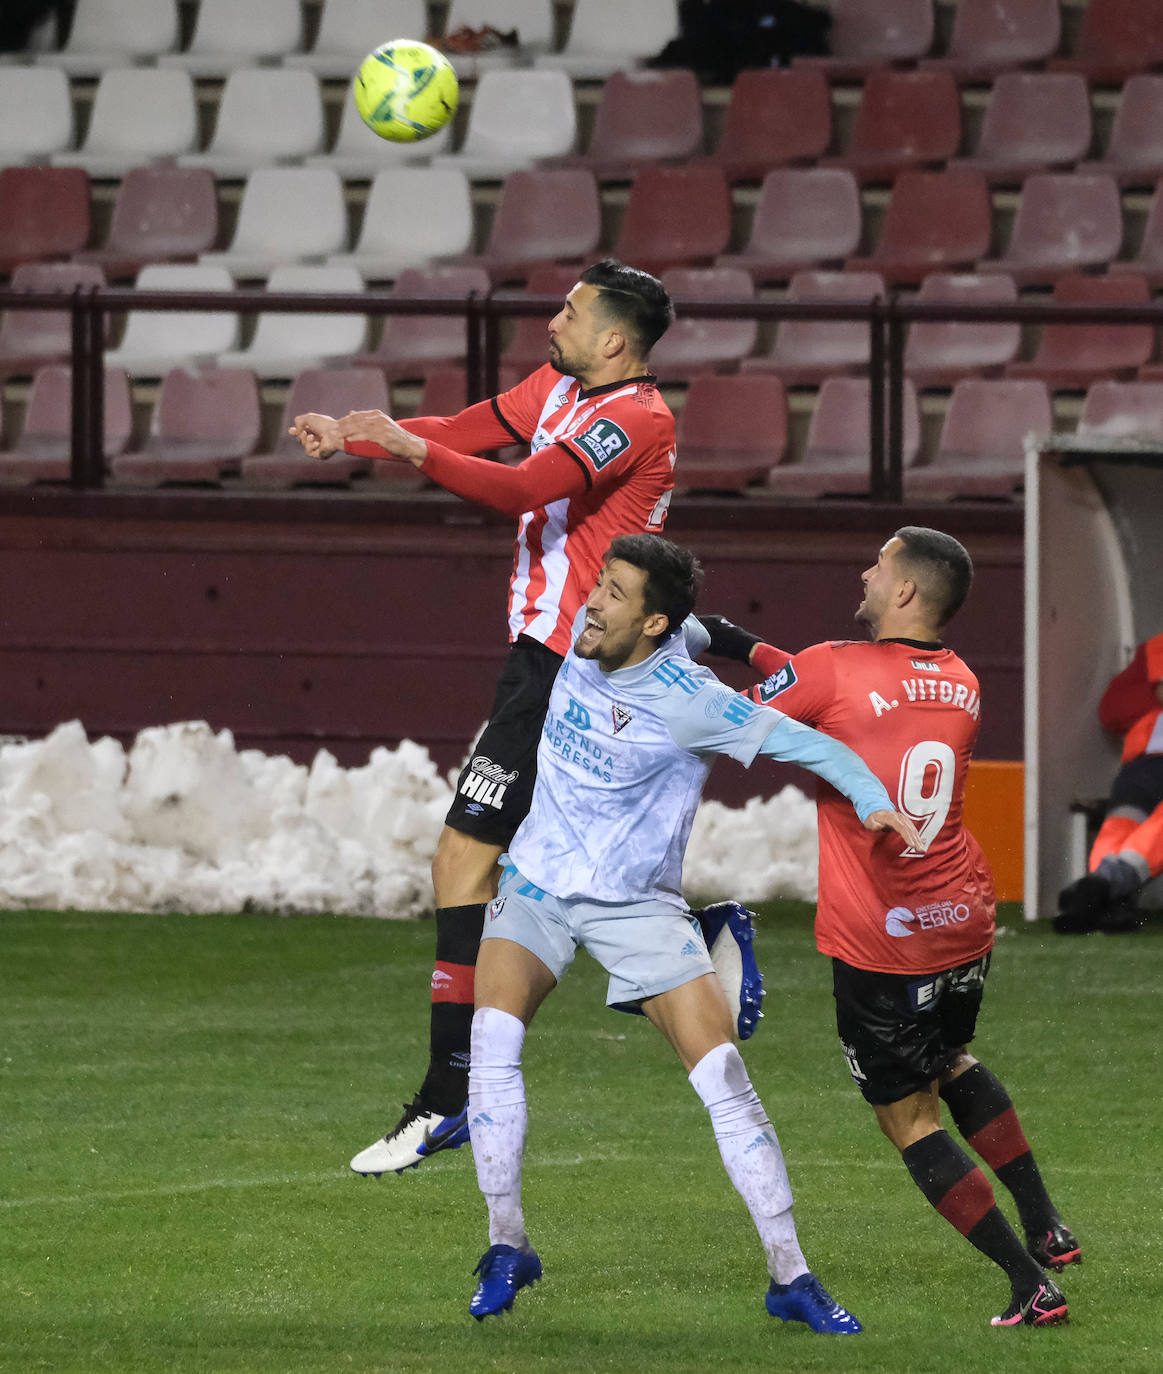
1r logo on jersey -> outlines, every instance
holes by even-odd
[[[459,787],[460,793],[477,803],[501,809],[507,788],[519,777],[519,770],[507,771],[486,756],[475,756],[470,762],[468,770]]]
[[[572,441],[585,451],[590,457],[595,468],[599,470],[630,448],[630,441],[625,431],[612,421],[605,418],[600,418],[587,428],[584,433],[573,437]]]

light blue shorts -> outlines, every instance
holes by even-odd
[[[583,946],[610,974],[606,1001],[612,1009],[640,1013],[640,1002],[715,971],[698,924],[683,913],[654,901],[614,904],[561,900],[538,888],[506,862],[496,898],[488,905],[482,939],[502,938],[520,945],[541,960],[559,982],[572,962],[578,945]]]

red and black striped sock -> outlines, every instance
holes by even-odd
[[[1042,1280],[1042,1272],[997,1206],[992,1187],[983,1173],[945,1130],[937,1130],[902,1150],[902,1159],[914,1181],[934,1208],[978,1249],[1005,1270],[1015,1290],[1024,1291],[1034,1288]]]
[[[474,1013],[475,967],[485,916],[485,903],[439,908],[435,912],[437,932],[436,957],[431,986],[430,1057],[428,1071],[419,1095],[425,1108],[441,1115],[453,1115],[463,1110],[467,1100],[472,1017]]]
[[[1048,1194],[1011,1100],[1003,1084],[985,1065],[978,1063],[939,1090],[954,1121],[970,1147],[982,1158],[1012,1195],[1027,1235],[1039,1234],[1059,1222],[1060,1218]]]

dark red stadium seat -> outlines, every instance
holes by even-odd
[[[426,378],[417,403],[411,413],[417,416],[446,416],[455,414],[466,408],[468,390],[465,368],[435,368]],[[371,464],[370,477],[374,481],[397,487],[427,485],[427,479],[409,463],[378,461]],[[508,390],[517,384],[526,373],[504,366],[500,370],[498,393]],[[509,445],[495,453],[501,461],[516,462],[528,456],[528,445]],[[393,396],[393,415],[404,414]]]
[[[740,366],[743,372],[775,372],[785,385],[820,384],[830,376],[852,373],[868,368],[871,329],[866,321],[790,319],[779,322],[771,352],[746,361]],[[795,275],[790,281],[786,299],[791,302],[868,302],[885,293],[885,283],[878,273],[821,272],[808,270]]]
[[[1079,438],[1092,436],[1106,440],[1150,440],[1157,445],[1163,441],[1163,381],[1122,382],[1110,380],[1099,380],[1092,385],[1087,393],[1077,431]],[[1163,375],[1163,370],[1157,369],[1157,375]]]
[[[790,497],[814,498],[826,495],[866,495],[870,486],[870,382],[867,378],[833,377],[824,381],[817,398],[802,458],[770,470],[766,484],[778,493]],[[916,394],[911,382],[906,380],[904,394],[903,466],[907,469],[916,462],[920,444],[920,425]]]
[[[20,442],[12,450],[0,452],[0,484],[28,484],[40,481],[63,482],[70,477],[72,416],[72,376],[71,367],[53,364],[41,369],[34,377],[29,395]],[[104,451],[107,458],[123,451],[128,445],[132,428],[131,401],[128,374],[121,368],[106,368],[104,374]]]
[[[1108,173],[1122,186],[1152,186],[1163,174],[1163,75],[1139,74],[1129,78],[1122,88],[1108,146],[1101,160],[1080,164],[1076,170],[1087,173]]]
[[[1109,271],[1113,276],[1127,273],[1144,277],[1153,291],[1163,288],[1163,179],[1157,185],[1150,202],[1139,248],[1133,259],[1113,261],[1109,266]]]
[[[914,61],[925,55],[932,45],[934,33],[934,14],[932,0],[831,0],[832,25],[830,37],[831,57],[797,57],[794,65],[820,67],[834,80],[850,80],[892,63]]]
[[[162,164],[132,168],[123,178],[117,190],[108,236],[102,247],[76,254],[76,260],[100,264],[109,278],[133,277],[145,264],[192,260],[215,246],[218,224],[217,194],[213,173],[205,169]]]
[[[86,247],[90,233],[89,177],[82,169],[73,167],[21,166],[0,168],[0,273],[9,274],[18,263],[68,257]]]
[[[380,338],[374,349],[345,360],[353,367],[377,367],[387,379],[422,378],[431,368],[464,361],[466,351],[466,327],[464,314],[404,315],[384,315]],[[483,267],[468,265],[407,268],[401,271],[389,292],[389,296],[463,300],[474,292],[483,299],[490,287],[488,275]]]
[[[1000,258],[979,261],[979,272],[1004,271],[1013,275],[1019,286],[1053,284],[1061,275],[1108,264],[1118,256],[1123,235],[1121,202],[1118,187],[1110,176],[1061,173],[1033,173],[1025,179],[1008,246]]]
[[[682,167],[646,168],[639,173],[633,182],[614,253],[621,260],[657,275],[668,267],[708,265],[727,247],[731,230],[731,202],[727,182],[720,168],[694,164]]]
[[[557,303],[543,316],[521,316],[514,320],[510,338],[501,355],[502,364],[524,376],[548,361],[548,324],[560,308],[565,296],[578,281],[579,271],[575,266],[540,266],[530,272],[525,288],[527,294],[553,296]]]
[[[1085,79],[1079,73],[1013,72],[1000,75],[994,83],[978,143],[970,156],[952,165],[980,169],[992,184],[1018,184],[1030,172],[1071,165],[1088,156],[1092,139],[1090,96]]]
[[[1052,429],[1052,411],[1048,388],[1039,381],[994,380],[970,378],[956,383],[943,425],[936,458],[927,466],[912,468],[904,474],[905,498],[910,501],[946,500],[958,497],[1009,497],[1025,483],[1025,438],[1029,433],[1045,439]]]
[[[1093,83],[1117,84],[1129,76],[1163,64],[1163,0],[1089,0],[1082,10],[1082,20],[1076,44],[1069,57],[1054,61],[1051,65],[1058,68],[1082,71]]]
[[[557,160],[553,165],[587,168],[602,180],[627,180],[643,167],[669,161],[685,161],[697,156],[703,149],[702,91],[693,73],[682,68],[669,70],[635,70],[614,72],[605,80],[596,113],[592,135],[585,153]]]
[[[705,372],[731,369],[754,350],[758,335],[758,323],[753,319],[684,318],[683,303],[693,301],[752,299],[755,288],[748,273],[738,268],[711,267],[707,268],[674,268],[663,273],[662,280],[676,308],[677,318],[651,351],[650,368],[664,383],[687,380]]]
[[[1018,322],[916,321],[909,326],[904,356],[905,371],[919,387],[946,387],[966,376],[998,373],[1019,354],[1022,327]],[[975,304],[1014,304],[1019,299],[1014,279],[999,273],[990,275],[932,273],[922,281],[917,301]]]
[[[744,268],[757,283],[786,280],[803,268],[839,267],[858,247],[861,234],[861,205],[858,185],[850,172],[837,168],[780,168],[764,176],[746,247],[740,254],[721,254],[716,265]]]
[[[115,478],[140,485],[157,486],[166,483],[218,483],[224,475],[238,473],[241,459],[253,453],[261,433],[261,408],[256,374],[245,369],[215,369],[198,373],[179,367],[164,375],[152,414],[148,441],[144,450],[120,454],[111,461]]]
[[[693,380],[677,419],[675,484],[678,491],[698,489],[739,491],[762,476],[784,460],[787,442],[787,407],[782,383],[773,376],[707,376]]]
[[[1154,348],[1154,330],[1150,324],[1075,324],[1049,323],[1044,326],[1033,360],[1012,362],[1005,371],[1008,377],[1040,379],[1054,389],[1083,389],[1103,377],[1129,379],[1150,358]],[[1143,305],[1151,299],[1144,277],[1129,275],[1091,277],[1079,274],[1060,277],[1054,288],[1054,301],[1061,303],[1097,305]]]
[[[340,367],[328,369],[307,369],[294,378],[281,416],[278,441],[273,452],[245,457],[241,465],[243,481],[269,487],[287,487],[307,485],[347,485],[351,477],[366,473],[372,460],[337,453],[325,462],[308,457],[297,440],[286,432],[297,414],[316,412],[339,417],[355,410],[388,409],[388,387],[382,371],[368,367]]]
[[[723,169],[729,181],[759,180],[774,168],[797,163],[809,163],[826,154],[832,141],[832,113],[830,88],[823,73],[815,69],[751,69],[740,72],[733,84],[720,139],[710,159]]]
[[[921,66],[946,66],[961,81],[988,80],[1005,71],[1045,61],[1057,52],[1061,35],[1060,0],[958,0],[946,54],[942,57],[925,59]]]
[[[12,375],[31,375],[39,368],[51,362],[66,362],[71,354],[71,316],[68,311],[22,310],[10,307],[5,312],[0,325],[0,380]],[[70,292],[77,287],[104,286],[104,275],[98,266],[68,262],[21,264],[14,269],[10,285],[16,290]]]
[[[847,148],[841,156],[823,159],[821,165],[847,167],[861,181],[888,181],[905,168],[937,165],[957,155],[961,140],[961,107],[959,90],[952,74],[941,70],[901,72],[889,69],[872,72],[866,79]]]
[[[874,250],[868,257],[849,258],[847,270],[881,272],[888,284],[918,282],[931,271],[969,268],[988,250],[991,236],[991,200],[985,177],[976,170],[956,169],[939,172],[909,170],[897,177]]]

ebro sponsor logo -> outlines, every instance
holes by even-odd
[[[969,920],[970,912],[968,906],[963,903],[936,903],[914,910],[904,907],[896,907],[887,912],[885,918],[885,929],[887,934],[895,938],[905,938],[921,931],[962,924]]]

